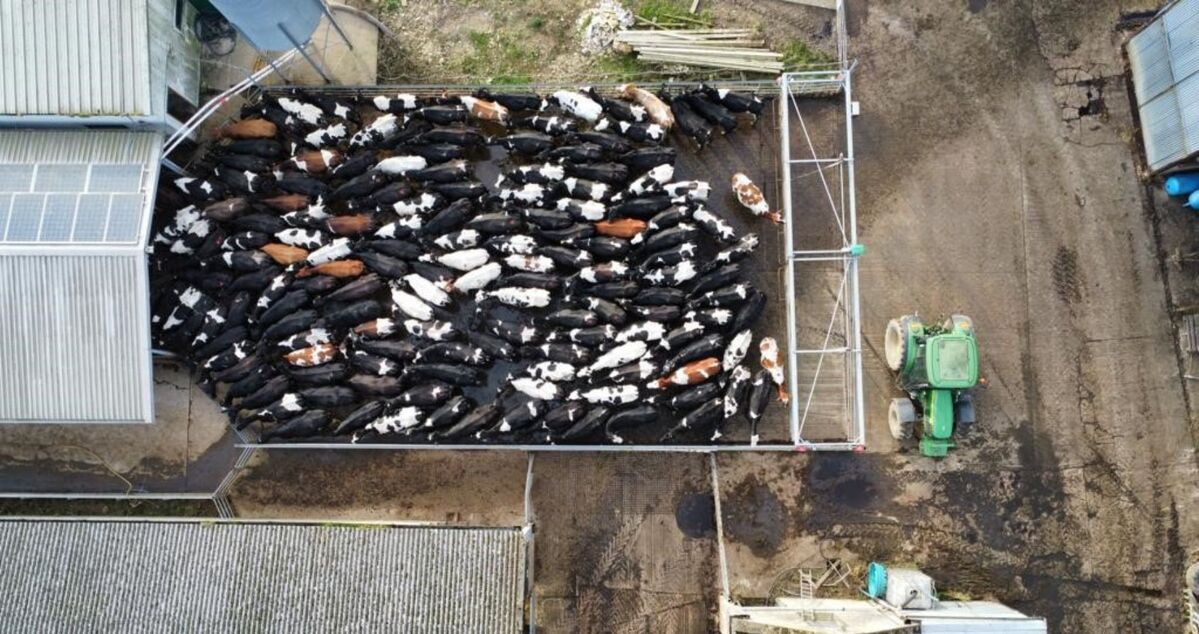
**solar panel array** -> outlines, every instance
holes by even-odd
[[[140,222],[144,212],[143,164],[138,163],[52,164],[0,163],[0,243],[92,243],[119,244],[136,243],[139,237]]]

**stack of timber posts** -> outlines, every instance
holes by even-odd
[[[617,34],[616,42],[630,47],[642,61],[679,64],[774,74],[783,72],[783,54],[764,49],[764,41],[749,29],[681,29],[677,30],[637,29],[623,31]]]

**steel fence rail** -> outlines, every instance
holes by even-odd
[[[787,310],[788,390],[794,396],[789,403],[792,440],[797,449],[862,451],[865,442],[860,321],[860,296],[858,280],[858,260],[865,251],[858,245],[853,156],[853,103],[851,83],[853,64],[846,61],[840,69],[803,71],[783,74],[779,81],[780,168],[782,179],[782,200],[785,223],[788,228],[785,237],[786,266],[785,275]],[[799,344],[798,306],[796,302],[798,269],[814,263],[838,263],[841,277],[822,341],[819,346],[803,347]],[[812,172],[819,176],[822,197],[832,215],[839,243],[825,245],[821,248],[796,249],[794,237],[796,220],[793,185],[797,166],[816,166]],[[837,355],[845,365],[842,403],[844,440],[809,442],[804,436],[804,429],[829,355]],[[814,143],[800,107],[799,98],[821,94],[832,87],[842,96],[845,131],[842,151],[835,156],[820,156]],[[810,384],[801,387],[799,377],[800,359],[815,358]],[[801,158],[792,157],[793,120],[797,123],[799,144],[809,154]],[[825,175],[825,168],[837,170],[837,178],[831,181]],[[834,195],[834,184],[841,190]],[[844,17],[839,9],[839,24]]]

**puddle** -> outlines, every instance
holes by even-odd
[[[775,494],[766,486],[751,480],[742,484],[728,497],[724,499],[724,531],[730,539],[747,546],[755,556],[764,557],[771,555],[778,550],[786,533],[787,521],[787,512]]]
[[[890,494],[890,488],[875,464],[871,460],[855,455],[830,455],[813,455],[807,478],[808,489],[813,500],[824,506],[849,511],[876,511],[880,505],[880,501]]]
[[[678,528],[686,536],[692,538],[703,538],[715,536],[715,509],[714,500],[711,494],[699,493],[692,493],[684,495],[676,508],[675,517]]]

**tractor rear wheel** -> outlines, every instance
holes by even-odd
[[[890,320],[886,329],[884,344],[885,360],[890,370],[899,371],[903,366],[906,358],[912,320],[912,316],[904,316],[897,319]]]
[[[918,418],[914,405],[909,398],[893,398],[890,403],[888,411],[888,421],[891,433],[896,440],[903,441],[912,438],[914,425]]]

